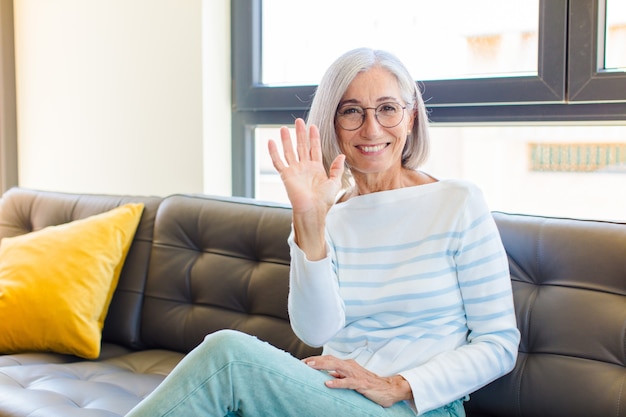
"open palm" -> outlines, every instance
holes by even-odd
[[[317,127],[313,125],[307,130],[305,123],[302,119],[297,119],[295,123],[296,129],[296,150],[294,150],[289,130],[285,127],[281,128],[281,139],[284,156],[284,162],[280,155],[275,141],[269,141],[269,152],[275,169],[279,172],[285,187],[294,212],[299,214],[327,212],[334,203],[336,197],[341,188],[341,179],[344,169],[344,156],[340,155],[334,160],[328,174],[324,168],[320,142],[320,136]]]

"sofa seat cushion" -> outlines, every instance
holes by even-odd
[[[55,353],[51,352],[26,352],[22,353],[0,355],[0,368],[8,366],[18,366],[42,364],[57,363],[70,363],[84,361],[84,359],[73,355]],[[117,344],[111,343],[103,343],[101,347],[101,352],[99,360],[103,360],[121,356],[133,352],[133,350]]]
[[[27,415],[33,417],[66,417],[77,416],[102,417],[123,416],[154,389],[185,355],[179,353],[163,350],[147,350],[127,354],[103,360],[0,367],[0,415]]]

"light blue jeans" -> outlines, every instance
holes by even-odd
[[[330,378],[326,373],[312,369],[293,356],[254,337],[233,330],[223,330],[207,336],[203,342],[185,357],[164,381],[145,399],[129,412],[126,417],[177,417],[204,416],[313,417],[332,415],[365,417],[372,416],[408,417],[415,415],[411,408],[402,402],[386,409],[354,391],[327,388],[323,382]],[[465,417],[462,401],[459,400],[439,409],[426,413],[424,417]]]

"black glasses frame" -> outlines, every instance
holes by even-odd
[[[362,127],[365,121],[366,115],[366,110],[374,110],[374,115],[376,120],[382,127],[387,128],[392,128],[398,126],[404,119],[405,111],[408,106],[402,106],[398,103],[390,102],[386,102],[379,105],[375,107],[368,107],[354,106],[350,105],[349,107],[357,107],[362,109],[363,111],[360,124],[354,128],[346,128],[341,124],[339,111],[341,107],[337,110],[335,117],[336,122],[343,129],[347,131],[353,131],[357,130]],[[396,124],[392,125],[386,125],[382,123],[379,119],[379,113],[378,109],[386,105],[391,105],[389,104],[398,105],[402,110],[402,116]]]

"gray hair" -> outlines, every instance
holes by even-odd
[[[387,51],[359,48],[347,52],[338,58],[327,70],[321,80],[314,96],[307,120],[308,125],[315,124],[319,129],[320,133],[324,167],[328,173],[332,161],[341,153],[339,146],[335,124],[335,115],[341,99],[350,84],[358,74],[377,66],[387,70],[396,77],[401,93],[401,99],[406,103],[409,114],[415,113],[415,119],[412,130],[408,136],[402,156],[402,166],[411,169],[416,169],[425,162],[428,155],[429,145],[428,117],[424,102],[416,82],[399,59]],[[351,175],[348,166],[341,181],[344,188],[349,187]]]

